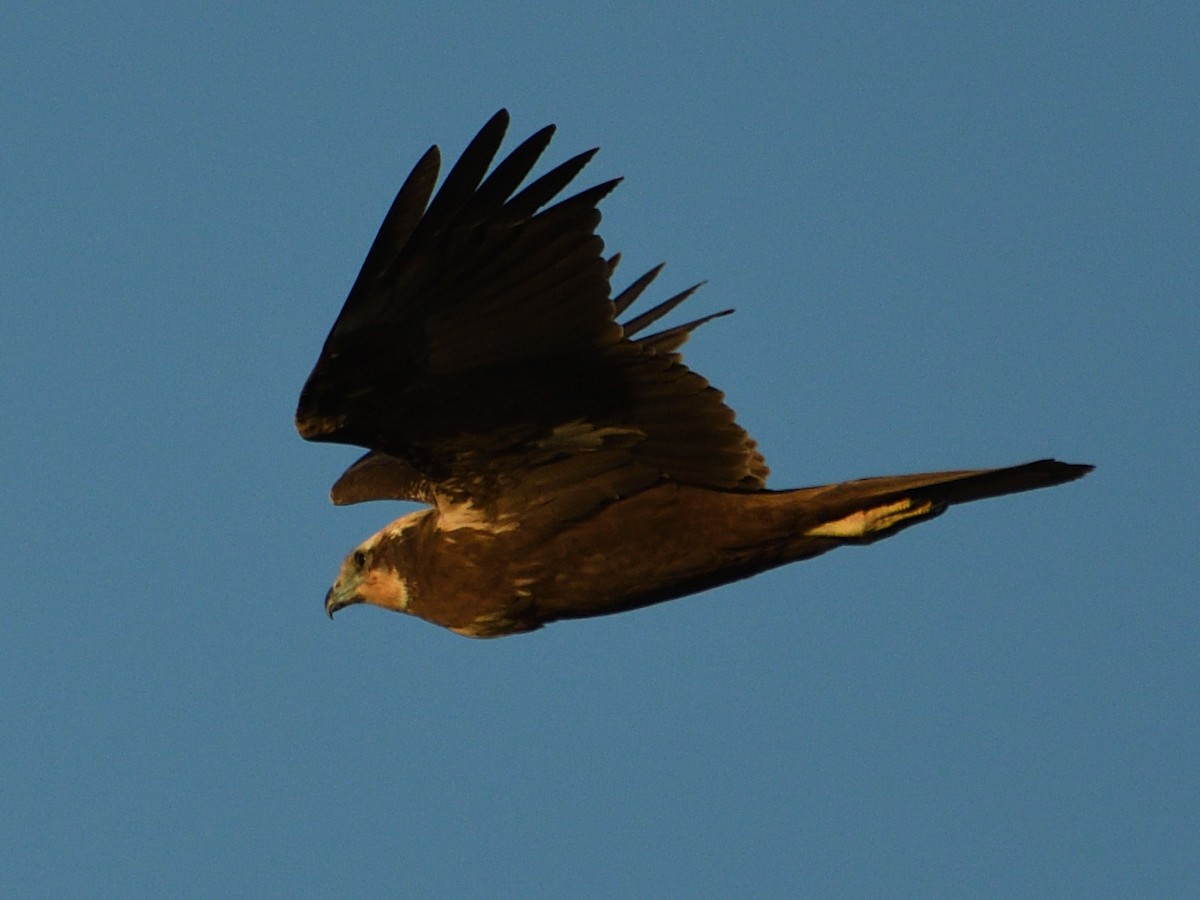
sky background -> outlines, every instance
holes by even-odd
[[[0,393],[0,566],[6,610],[0,640],[0,895],[13,896],[799,897],[1192,897],[1200,895],[1200,608],[1198,587],[1200,13],[1193,4],[567,3],[17,4],[0,13]],[[356,450],[302,443],[291,425],[296,397],[397,187],[431,142],[452,159],[499,106],[514,114],[508,147],[549,121],[560,126],[546,163],[601,145],[579,186],[623,174],[600,231],[625,256],[618,285],[665,259],[655,298],[708,278],[687,313],[738,308],[690,342],[686,359],[719,386],[768,456],[774,488],[901,472],[1010,464],[1050,455],[1099,468],[1072,485],[968,506],[867,549],[851,549],[648,610],[482,643],[369,607],[325,619],[321,602],[345,552],[410,506],[331,507],[325,492]]]

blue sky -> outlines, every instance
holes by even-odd
[[[1,22],[0,355],[4,627],[0,631],[0,892],[8,896],[411,896],[415,897],[1194,896],[1200,893],[1200,732],[1196,532],[1200,314],[1197,259],[1200,15],[1189,4],[560,4],[53,6],[6,11]],[[1076,485],[973,505],[868,549],[850,549],[656,608],[492,642],[469,641],[409,618],[360,607],[327,622],[320,603],[344,552],[409,506],[330,507],[325,492],[355,451],[302,443],[291,426],[296,396],[397,187],[429,143],[452,157],[499,106],[513,111],[512,143],[550,121],[560,126],[549,160],[601,145],[586,177],[627,179],[605,203],[602,233],[629,278],[666,259],[656,297],[706,278],[691,314],[737,307],[690,342],[686,359],[719,386],[766,452],[775,488],[904,471],[1009,464],[1050,455],[1099,467]]]

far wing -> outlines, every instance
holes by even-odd
[[[339,506],[374,500],[414,500],[433,504],[435,500],[428,482],[424,476],[403,460],[379,451],[368,451],[347,469],[331,488],[330,495],[333,502]]]
[[[629,322],[625,330],[613,320],[658,274],[653,270],[613,300],[608,279],[616,260],[603,259],[597,204],[617,183],[608,181],[546,207],[595,153],[576,156],[519,190],[553,133],[549,127],[530,137],[486,175],[508,124],[503,110],[476,136],[430,202],[439,162],[436,147],[423,156],[396,198],[301,395],[296,426],[306,439],[356,444],[374,451],[352,466],[334,489],[335,501],[350,502],[378,497],[428,500],[436,494],[457,502],[520,504],[526,490],[569,490],[582,479],[610,494],[665,477],[718,488],[760,488],[767,471],[761,457],[716,390],[680,363],[677,350],[700,320],[632,340],[632,336],[687,297],[689,290]]]

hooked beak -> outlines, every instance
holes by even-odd
[[[354,592],[358,584],[351,584],[341,589],[336,583],[327,593],[325,600],[325,610],[331,621],[335,612],[349,605],[364,602],[364,598]]]

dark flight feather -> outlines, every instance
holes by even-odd
[[[360,502],[377,489],[380,499],[423,499],[445,490],[462,499],[468,489],[479,503],[496,503],[501,495],[516,502],[533,465],[565,466],[563,458],[593,453],[595,440],[580,432],[574,442],[553,436],[565,427],[609,435],[616,429],[642,438],[602,449],[614,455],[611,493],[664,477],[720,488],[760,487],[767,470],[751,439],[736,425],[720,394],[679,362],[675,351],[708,316],[635,340],[628,339],[685,301],[696,288],[684,290],[619,328],[608,278],[615,261],[604,259],[597,205],[620,181],[608,180],[551,203],[596,152],[578,154],[518,191],[549,142],[553,128],[539,130],[489,171],[509,119],[502,110],[475,136],[430,201],[438,154],[435,147],[424,156],[393,203],[301,398],[296,423],[305,438],[362,445],[400,463],[402,470],[376,457],[348,472],[333,492],[337,502]],[[654,279],[657,269],[641,277],[620,296],[622,311]]]

